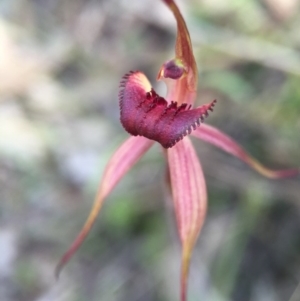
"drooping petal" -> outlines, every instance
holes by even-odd
[[[187,281],[191,254],[194,246],[203,224],[206,212],[207,200],[207,194],[205,181],[201,166],[196,153],[189,138],[186,138],[168,150],[168,160],[170,171],[171,184],[178,230],[182,245],[181,287],[181,301],[186,301]]]
[[[272,170],[267,168],[262,165],[255,159],[246,152],[240,145],[227,135],[219,130],[213,127],[206,124],[202,124],[201,127],[197,128],[192,134],[192,135],[213,145],[238,158],[246,163],[259,173],[266,177],[273,179],[296,176],[300,174],[300,169],[296,168],[281,170]]]
[[[179,106],[174,102],[168,104],[166,100],[158,95],[152,88],[145,75],[138,71],[128,73],[124,76],[121,82],[119,95],[120,101],[120,119],[123,126],[131,135],[139,135],[158,142],[165,148],[171,147],[187,135],[200,124],[204,117],[208,116],[208,110],[212,111],[215,101],[197,108],[193,109],[185,103]]]
[[[90,231],[101,209],[104,200],[120,180],[128,171],[146,152],[153,144],[153,142],[143,137],[131,137],[124,142],[112,157],[108,163],[98,190],[94,203],[87,220],[81,231],[73,242],[71,246],[61,259],[56,268],[55,274],[58,277],[61,270],[80,246]]]
[[[184,103],[193,104],[196,96],[198,77],[197,67],[193,52],[190,36],[185,22],[176,4],[173,0],[162,0],[170,9],[172,11],[177,22],[177,34],[175,50],[175,59],[167,62],[162,66],[158,74],[157,79],[171,78],[173,80],[165,80],[168,87],[168,91],[167,100],[178,102],[178,104]]]

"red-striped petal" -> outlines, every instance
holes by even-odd
[[[178,229],[182,245],[181,287],[181,301],[186,301],[187,281],[191,255],[205,218],[207,202],[207,194],[205,181],[201,166],[196,153],[189,138],[186,138],[178,143],[172,148],[168,150],[168,158],[172,190]]]
[[[267,168],[262,165],[255,159],[246,152],[242,147],[226,134],[213,127],[206,124],[202,124],[199,128],[192,132],[192,135],[213,145],[238,158],[246,163],[259,173],[266,177],[273,179],[296,176],[300,174],[300,169],[296,168],[281,170],[272,170]]]
[[[147,151],[153,144],[154,142],[143,137],[131,137],[124,142],[111,158],[106,168],[92,208],[87,220],[82,229],[68,250],[63,256],[57,266],[55,273],[57,277],[65,264],[67,263],[83,242],[90,231],[101,209],[104,200],[120,180],[129,170]]]

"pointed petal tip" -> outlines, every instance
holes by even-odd
[[[183,247],[182,252],[181,266],[180,293],[181,298],[180,299],[181,301],[185,301],[187,300],[188,282],[189,271],[191,256],[192,252],[192,248],[187,244],[186,243]]]
[[[60,276],[61,271],[62,267],[61,269],[61,263],[59,262],[55,268],[54,275],[56,281],[58,281]]]
[[[55,268],[54,272],[55,280],[58,281],[60,277],[61,272],[63,268],[69,260],[68,257],[67,259],[65,254],[58,263]]]
[[[296,177],[300,175],[300,170],[299,168],[295,168],[279,170],[271,170],[265,167],[259,163],[259,162],[252,158],[246,158],[244,161],[250,165],[251,167],[264,176],[270,179],[278,179],[291,178]]]
[[[89,215],[87,220],[82,229],[70,247],[64,254],[57,265],[55,269],[55,275],[56,279],[58,279],[61,272],[64,267],[69,261],[82,244],[88,235],[95,222],[98,215],[101,209],[103,201],[103,197],[99,194],[96,198],[92,209]]]
[[[64,254],[55,269],[55,276],[57,280],[61,272],[64,267],[69,261],[82,244],[88,235],[94,224],[102,207],[103,202],[120,180],[129,170],[145,153],[153,145],[153,141],[148,140],[143,137],[131,137],[123,143],[111,158],[106,168],[92,208],[88,217],[82,229],[73,242],[71,246]]]
[[[300,175],[300,168],[294,168],[282,170],[272,170],[264,166],[251,156],[235,141],[231,137],[217,129],[211,126],[206,124],[202,124],[199,128],[192,132],[192,135],[215,146],[232,155],[243,161],[259,173],[264,176],[271,179],[279,179],[283,178],[296,177]]]
[[[205,180],[203,173],[202,168],[194,148],[189,138],[188,137],[174,146],[174,148],[168,150],[168,157],[173,197],[178,231],[179,233],[182,245],[181,278],[180,290],[181,292],[181,301],[187,301],[187,290],[188,280],[190,261],[193,249],[203,225],[205,219],[207,202],[207,194]]]
[[[87,222],[83,228],[82,230],[74,241],[71,246],[64,254],[61,258],[56,267],[54,272],[56,281],[57,280],[59,280],[60,275],[64,267],[65,267],[72,257],[82,244],[86,237],[89,233],[92,227],[95,220],[88,219],[89,223]],[[96,217],[97,217],[99,210],[98,211]]]

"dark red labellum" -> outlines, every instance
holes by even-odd
[[[158,142],[165,148],[169,148],[173,146],[187,135],[198,126],[200,125],[204,118],[208,116],[208,110],[212,111],[216,101],[215,100],[209,104],[193,109],[185,103],[178,106],[176,102],[168,103],[165,99],[161,97],[152,89],[150,84],[143,73],[136,71],[125,75],[122,80],[120,86],[121,89],[119,95],[120,103],[121,123],[127,132],[134,136],[139,135]]]

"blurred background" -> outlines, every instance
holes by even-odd
[[[166,165],[160,148],[157,144],[121,182],[108,199],[90,236],[56,282],[54,276],[55,265],[81,228],[89,211],[106,162],[114,151],[128,136],[119,123],[118,88],[121,77],[130,70],[141,70],[149,77],[157,90],[164,94],[165,86],[155,83],[156,75],[162,63],[174,56],[175,22],[172,15],[160,0],[96,0],[0,0],[0,301],[7,301],[119,301],[159,301],[179,300],[179,271],[180,249],[170,200],[166,200],[165,181]],[[300,166],[300,0],[187,0],[178,2],[190,30],[199,69],[198,105],[216,98],[219,102],[207,121],[233,137],[253,155],[267,166],[276,169]],[[267,180],[236,159],[200,141],[194,141],[207,179],[209,202],[207,218],[193,255],[189,288],[189,301],[300,301],[300,179]]]

